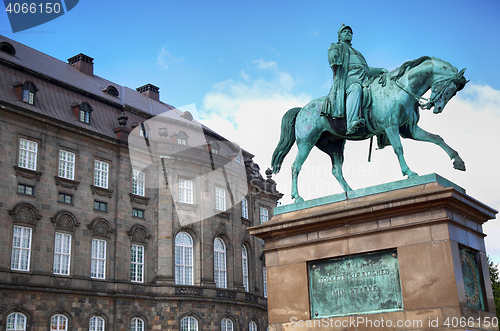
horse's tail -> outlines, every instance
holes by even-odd
[[[273,153],[271,164],[274,173],[278,173],[285,157],[288,153],[295,142],[295,127],[296,117],[298,113],[302,108],[298,107],[299,108],[292,108],[286,112],[282,119],[281,128],[281,134],[279,142]]]

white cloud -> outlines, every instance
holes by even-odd
[[[174,56],[168,51],[167,52],[166,47],[163,47],[157,59],[156,65],[158,65],[163,69],[168,69],[169,66],[175,63],[179,63],[185,60],[183,59],[185,58],[178,58]]]
[[[258,69],[266,70],[271,69],[275,70],[278,69],[277,62],[273,61],[267,61],[262,58],[258,59],[251,62],[254,63]]]
[[[500,142],[496,134],[500,125],[500,92],[488,86],[469,83],[464,90],[459,92],[449,103],[441,114],[436,115],[429,111],[421,111],[420,127],[434,134],[439,134],[453,148],[458,151],[466,164],[467,172],[462,172],[454,169],[448,155],[439,147],[431,143],[402,140],[406,161],[412,170],[422,175],[436,173],[465,188],[468,194],[495,209],[500,210],[499,188]],[[216,85],[205,97],[202,122],[228,139],[239,143],[243,148],[256,155],[255,160],[263,171],[270,166],[271,157],[279,139],[282,115],[290,108],[303,106],[312,100],[311,95],[294,93],[293,88],[295,83],[293,77],[288,73],[276,71],[271,77],[251,79],[251,75],[244,75],[244,81],[227,80]],[[352,188],[360,188],[404,179],[392,147],[373,151],[371,164],[367,162],[369,144],[368,140],[359,142],[348,141],[345,149],[344,176]],[[299,177],[299,190],[303,198],[307,200],[342,192],[341,187],[331,173],[330,157],[314,148],[303,167]],[[272,178],[278,183],[278,189],[285,194],[282,204],[293,203],[290,198],[291,182],[291,167],[297,150],[294,146],[285,159],[281,172]],[[487,252],[496,261],[500,261],[500,241],[494,239],[500,236],[500,223],[493,220],[485,224]]]

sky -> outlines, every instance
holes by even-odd
[[[94,58],[94,73],[118,84],[134,88],[150,83],[160,87],[160,99],[181,109],[188,105],[195,118],[251,153],[263,172],[270,166],[270,159],[279,139],[281,118],[288,109],[303,106],[313,99],[327,94],[333,81],[327,58],[327,50],[330,44],[337,41],[337,32],[342,22],[353,28],[353,46],[363,54],[370,66],[393,70],[404,62],[425,55],[441,58],[460,69],[467,68],[464,76],[471,81],[448,104],[441,114],[436,115],[429,111],[421,111],[420,127],[443,137],[450,146],[459,152],[467,167],[466,173],[455,170],[447,155],[437,146],[428,143],[402,140],[408,167],[420,174],[437,173],[467,190],[468,195],[500,211],[500,175],[500,139],[496,133],[500,125],[500,69],[497,63],[500,52],[500,0],[382,1],[276,1],[272,0],[234,1],[117,1],[81,0],[75,8],[55,20],[22,32],[12,33],[6,13],[0,10],[0,34],[64,61],[80,52]],[[371,163],[367,162],[369,141],[347,142],[345,151],[344,176],[352,188],[360,188],[403,179],[393,148],[373,151]],[[343,192],[331,172],[330,157],[314,149],[304,165],[299,178],[299,191],[305,200]],[[500,222],[493,219],[484,225],[487,252],[496,264],[500,261]],[[294,147],[284,161],[281,172],[273,177],[284,196],[282,204],[290,204],[291,168],[296,152]]]

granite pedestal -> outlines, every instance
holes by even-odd
[[[348,196],[342,194],[276,208],[274,217],[267,223],[250,229],[250,233],[265,240],[265,255],[267,274],[269,330],[278,330],[498,330],[484,242],[483,224],[494,217],[497,211],[467,195],[464,189],[435,174],[352,192]],[[395,295],[389,299],[383,296],[387,290],[383,285],[390,277],[400,283],[400,289],[391,289]],[[385,259],[394,258],[395,266],[387,267],[374,257],[383,254]],[[314,274],[316,266],[329,266],[320,278]],[[363,277],[362,286],[353,287],[354,277]],[[336,297],[343,300],[352,307],[339,306]],[[366,298],[366,305],[361,308],[360,298]],[[377,305],[376,299],[388,301]]]

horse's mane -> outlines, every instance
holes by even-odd
[[[428,56],[423,56],[419,58],[414,60],[408,61],[402,64],[399,68],[396,74],[392,77],[391,76],[391,80],[396,81],[404,75],[406,71],[411,69],[415,67],[428,60],[431,60],[432,58]]]

